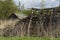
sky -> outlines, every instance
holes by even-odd
[[[36,8],[41,8],[41,2],[42,0],[15,0],[14,1],[17,6],[19,3],[19,1],[20,1],[22,6],[24,3],[25,8],[33,8],[31,7]],[[45,2],[45,8],[49,8],[58,6],[59,5],[59,1],[57,0],[44,0]]]

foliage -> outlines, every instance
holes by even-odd
[[[31,8],[30,11],[28,8],[27,10],[23,10],[22,12],[27,15],[31,14],[32,12]],[[37,14],[36,10],[35,12],[34,10],[34,14]]]
[[[32,12],[32,10],[23,10],[22,12],[27,15],[31,14]]]
[[[8,0],[2,1],[0,0],[0,17],[1,19],[5,19],[9,17],[8,16],[12,13],[17,11],[17,7],[14,3],[13,0]]]

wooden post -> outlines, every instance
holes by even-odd
[[[30,29],[32,20],[32,16],[34,15],[31,15],[31,17],[29,21],[27,33],[28,38],[30,35]],[[33,14],[33,10],[32,9],[32,14]]]

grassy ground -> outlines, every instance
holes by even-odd
[[[30,38],[26,37],[22,37],[24,38],[18,37],[0,37],[0,40],[60,40],[60,38],[54,38],[42,37],[41,38],[35,37],[28,37]]]

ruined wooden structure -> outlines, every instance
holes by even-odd
[[[32,12],[29,16],[23,19],[22,19],[16,23],[15,28],[13,29],[15,33],[15,37],[17,35],[22,37],[25,36],[36,36],[34,37],[38,36],[39,37],[46,36],[50,35],[49,36],[53,35],[51,36],[58,37],[60,37],[60,36],[60,33],[59,33],[60,31],[59,31],[57,35],[56,33],[57,33],[56,31],[58,23],[60,26],[59,22],[60,24],[60,7],[54,7],[56,8],[52,8],[40,9],[35,9],[35,8],[32,10],[37,11],[38,11],[38,14],[36,15]],[[59,35],[59,36],[57,36],[58,34]],[[32,15],[32,13],[33,13],[33,14]],[[51,33],[52,33],[53,34],[51,34]]]

